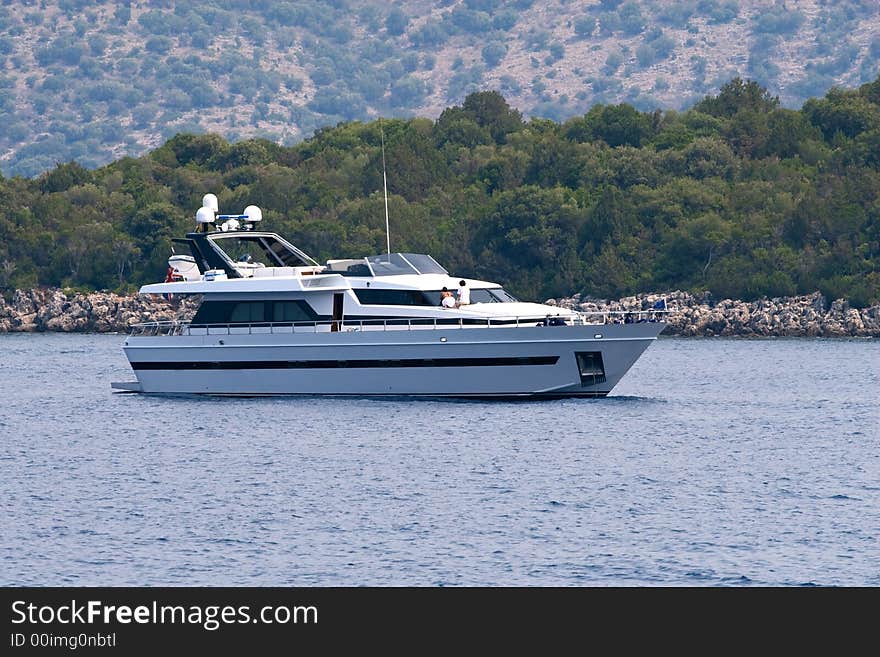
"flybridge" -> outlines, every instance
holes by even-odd
[[[196,213],[196,230],[185,238],[172,240],[190,247],[191,257],[175,256],[170,266],[185,280],[218,280],[218,274],[225,274],[226,279],[281,276],[324,273],[363,277],[436,274],[446,276],[449,272],[427,254],[391,253],[353,259],[329,260],[324,268],[305,253],[276,234],[256,230],[256,226],[262,219],[262,211],[255,205],[247,206],[241,214],[219,214],[217,196],[207,193],[202,200],[202,206]],[[183,271],[188,266],[188,274]]]
[[[206,194],[202,200],[202,206],[196,213],[196,230],[182,238],[174,238],[174,242],[186,245],[191,252],[191,260],[183,256],[176,256],[178,261],[185,259],[191,273],[186,273],[176,264],[169,263],[178,275],[185,280],[197,280],[203,276],[208,280],[217,280],[218,272],[228,278],[251,278],[258,270],[280,268],[305,268],[312,274],[322,269],[318,263],[305,253],[276,234],[256,231],[255,227],[262,219],[261,209],[254,205],[247,206],[242,214],[219,214],[217,197],[213,194]]]

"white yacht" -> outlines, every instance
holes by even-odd
[[[171,256],[169,281],[142,286],[142,295],[201,295],[202,302],[191,321],[135,324],[123,347],[138,382],[111,384],[118,390],[159,394],[262,395],[360,395],[483,397],[600,397],[608,394],[665,326],[661,312],[652,309],[617,318],[611,313],[589,315],[554,306],[520,301],[496,283],[452,276],[428,254],[394,253],[319,263],[277,234],[258,230],[262,211],[251,205],[240,215],[219,215],[216,196],[207,194],[197,215],[196,231],[174,241],[188,246],[191,255]],[[444,289],[457,293],[461,281],[469,292],[469,304],[441,303]]]

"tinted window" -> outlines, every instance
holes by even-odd
[[[265,321],[265,302],[238,302],[233,309],[229,321],[231,323],[246,323],[261,322]]]
[[[312,320],[315,316],[313,312],[308,312],[301,301],[278,301],[274,302],[273,317],[273,322],[303,322]]]
[[[232,301],[206,301],[201,305],[192,321],[192,325],[244,323],[260,323],[269,321],[282,323],[312,321],[320,318],[306,301],[302,300],[294,301],[256,301],[252,302]]]
[[[372,272],[366,264],[355,264],[347,266],[347,268],[339,272],[343,275],[370,277],[372,276]]]
[[[372,289],[355,289],[354,291],[360,303],[366,305],[399,305],[414,306],[435,305],[439,304],[439,293],[437,293],[438,300],[436,302],[429,300],[423,292],[418,290],[394,290]]]
[[[201,305],[192,320],[192,324],[196,325],[207,324],[223,324],[228,323],[235,302],[225,301],[205,301]]]

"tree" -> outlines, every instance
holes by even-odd
[[[490,144],[493,140],[488,130],[482,127],[470,116],[459,107],[443,110],[434,127],[434,134],[437,145],[442,147],[448,144],[455,144],[471,148],[481,144]]]
[[[765,151],[769,136],[768,115],[749,110],[740,110],[730,120],[725,133],[726,138],[737,154],[741,156],[755,157],[760,153]]]
[[[737,159],[731,148],[722,140],[716,137],[705,137],[696,139],[683,150],[685,172],[694,178],[701,179],[712,177],[718,177],[728,179],[732,178],[736,170],[737,164]]]
[[[148,280],[155,277],[157,273],[164,270],[163,264],[168,255],[168,251],[170,247],[170,239],[182,232],[182,227],[190,224],[185,221],[182,209],[166,202],[156,202],[145,206],[135,212],[126,226],[127,231],[133,243],[138,245],[146,257],[140,264],[136,271],[136,275],[145,276]]]
[[[56,165],[55,169],[43,175],[40,179],[40,188],[44,193],[61,192],[75,186],[83,184],[92,180],[92,173],[76,161]]]
[[[738,77],[722,86],[718,96],[707,96],[693,107],[695,111],[702,112],[713,116],[730,118],[740,111],[745,110],[762,113],[769,113],[779,105],[779,98],[771,96],[769,92],[754,81],[744,81]]]
[[[587,142],[600,139],[612,147],[624,145],[640,147],[643,141],[650,139],[654,131],[650,115],[643,114],[628,104],[612,105],[613,106],[595,105],[583,118],[573,119],[566,123],[564,127],[566,137],[578,142]]]
[[[857,92],[863,97],[874,104],[880,106],[880,74],[873,82],[862,85]],[[878,52],[877,57],[880,58],[880,47],[878,47]],[[880,44],[880,37],[877,37],[878,44]]]
[[[412,75],[408,75],[398,80],[392,85],[390,99],[392,105],[398,107],[403,107],[417,105],[422,103],[427,92],[427,87],[424,81],[417,77]]]
[[[470,94],[466,97],[462,105],[463,110],[476,121],[478,125],[487,129],[496,143],[503,143],[507,135],[521,129],[523,125],[521,112],[511,107],[498,91],[485,91]]]
[[[399,36],[404,33],[409,23],[409,17],[400,9],[396,7],[389,12],[385,22],[386,29],[391,36]]]
[[[524,179],[527,184],[533,184],[545,187],[563,186],[575,189],[579,183],[583,165],[577,156],[578,150],[578,145],[564,139],[554,132],[543,135],[533,144]]]
[[[575,19],[574,26],[575,34],[581,38],[586,38],[591,36],[595,30],[596,26],[596,20],[593,16],[585,15],[586,16],[581,16]]]
[[[864,132],[880,128],[880,106],[871,102],[864,96],[856,92],[837,89],[831,89],[824,99],[811,99],[804,104],[803,110],[804,114],[812,124],[821,130],[826,140],[831,141],[834,136],[839,133],[845,137],[853,138]]]
[[[230,145],[221,136],[214,134],[201,134],[201,135],[182,133],[173,137],[153,153],[153,158],[165,162],[170,166],[185,166],[189,165],[206,166],[223,157]]]
[[[519,293],[528,298],[538,298],[562,294],[573,287],[579,269],[576,256],[577,225],[580,217],[576,204],[567,199],[563,190],[559,188],[547,190],[532,186],[525,186],[516,190],[499,193],[494,210],[481,226],[475,237],[473,244],[481,270],[497,271]]]
[[[685,280],[688,286],[704,286],[713,264],[717,262],[732,238],[731,226],[716,213],[706,213],[680,222],[670,234],[666,237],[661,258],[666,263],[665,282]]]
[[[777,109],[770,114],[767,121],[768,134],[764,148],[756,155],[763,157],[770,155],[774,155],[780,158],[792,158],[800,152],[801,145],[813,140],[821,140],[821,133],[810,125],[802,112],[784,109]]]
[[[433,186],[447,177],[448,172],[445,160],[432,143],[432,125],[423,119],[416,119],[406,123],[402,131],[386,136],[386,154],[387,177],[389,190],[410,201],[423,200]],[[364,173],[364,190],[367,194],[382,188],[382,162],[380,149],[375,149]]]
[[[501,62],[507,53],[507,46],[502,42],[494,41],[487,44],[482,51],[482,57],[483,59],[489,67],[495,67]]]
[[[125,288],[163,276],[170,240],[193,228],[193,214],[204,192],[217,193],[223,210],[239,211],[251,203],[262,207],[266,228],[290,237],[321,259],[379,251],[385,242],[380,133],[384,131],[393,240],[401,248],[430,252],[460,275],[504,281],[516,294],[539,299],[585,289],[610,296],[659,288],[707,288],[717,295],[753,296],[818,290],[862,304],[880,301],[880,136],[880,78],[855,90],[836,90],[798,110],[780,109],[753,84],[731,84],[699,111],[643,113],[628,105],[596,105],[585,115],[564,122],[533,118],[527,122],[496,92],[475,92],[436,119],[353,121],[325,126],[288,149],[269,138],[230,142],[216,135],[178,133],[146,157],[125,157],[105,167],[91,169],[104,130],[119,130],[120,121],[95,127],[75,124],[77,117],[46,120],[47,137],[19,150],[22,163],[50,169],[35,179],[0,176],[0,287],[70,284],[96,288]],[[54,164],[70,133],[92,140],[84,159]],[[196,75],[185,60],[169,62],[168,84],[180,90]],[[58,71],[44,81],[46,97],[67,93]],[[128,92],[107,86],[108,102],[121,102]],[[288,108],[302,125],[316,127],[299,108]],[[253,101],[265,111],[276,111],[262,92]],[[305,19],[317,19],[313,5],[302,4]],[[167,122],[155,106],[152,121]],[[244,65],[233,59],[225,71]]]
[[[439,146],[451,142],[472,146],[491,142],[504,143],[508,135],[523,128],[522,117],[519,111],[511,108],[497,91],[477,92],[468,95],[461,106],[448,108],[442,112],[434,127],[435,136]]]
[[[120,235],[114,240],[112,245],[113,259],[115,265],[118,287],[123,289],[126,279],[126,270],[130,275],[133,269],[132,264],[134,259],[140,255],[140,250],[126,236]]]

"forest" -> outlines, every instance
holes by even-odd
[[[212,0],[6,0],[0,4],[0,168],[4,175],[35,176],[69,159],[93,169],[126,155],[137,157],[181,132],[217,132],[232,141],[258,137],[292,146],[325,125],[384,117],[438,116],[445,107],[460,103],[471,92],[494,88],[525,115],[563,121],[588,111],[593,105],[627,103],[642,111],[688,108],[735,76],[754,79],[780,98],[783,107],[796,108],[834,86],[857,87],[880,74],[880,3],[873,0],[519,0]]]
[[[0,289],[5,293],[41,285],[134,292],[139,284],[163,280],[173,238],[193,229],[201,197],[209,191],[219,196],[221,212],[238,212],[251,203],[262,207],[264,229],[281,233],[318,260],[383,253],[385,245],[381,144],[385,141],[392,250],[430,253],[455,275],[499,281],[523,299],[539,299],[577,293],[599,297],[615,297],[640,291],[707,290],[717,298],[755,299],[816,291],[860,306],[880,302],[880,78],[854,89],[836,88],[794,110],[781,108],[779,100],[755,82],[735,78],[685,111],[643,112],[627,104],[594,105],[587,113],[562,122],[536,118],[526,120],[496,91],[474,92],[434,120],[422,118],[340,122],[291,147],[260,138],[230,143],[216,134],[178,134],[143,157],[127,157],[93,170],[71,160],[36,178],[0,178]]]

